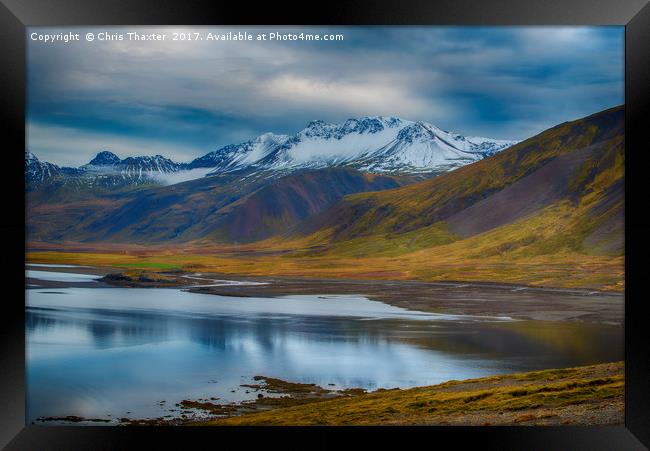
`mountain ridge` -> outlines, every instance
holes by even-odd
[[[188,163],[179,163],[161,155],[120,158],[110,151],[100,151],[90,162],[79,167],[58,171],[58,166],[51,163],[37,167],[36,160],[26,158],[28,184],[36,185],[50,178],[67,175],[77,177],[93,183],[92,177],[112,177],[113,186],[129,184],[170,184],[177,180],[185,180],[235,171],[265,172],[268,177],[281,176],[297,170],[347,166],[366,172],[393,174],[435,174],[451,170],[493,154],[510,146],[516,141],[463,136],[445,131],[423,121],[410,121],[395,117],[369,116],[349,119],[339,124],[327,123],[321,120],[311,121],[306,128],[291,136],[265,133],[243,143],[227,145],[196,158]]]

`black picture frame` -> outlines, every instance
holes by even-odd
[[[8,285],[0,313],[0,416],[0,445],[10,450],[51,449],[132,449],[138,442],[150,449],[158,444],[195,446],[200,439],[217,446],[233,439],[243,447],[258,439],[260,445],[277,443],[286,448],[340,447],[341,435],[386,444],[388,439],[399,440],[403,445],[454,443],[454,447],[474,444],[485,448],[512,449],[645,449],[650,446],[650,356],[645,311],[644,283],[646,268],[644,261],[650,249],[650,221],[646,218],[648,143],[650,84],[650,6],[646,0],[549,0],[542,2],[530,0],[439,0],[361,1],[326,4],[281,5],[276,2],[265,3],[155,0],[105,0],[89,2],[70,0],[1,0],[0,11],[0,106],[2,117],[2,173],[3,213],[0,217],[3,274]],[[626,139],[625,318],[625,425],[612,427],[454,427],[242,428],[50,427],[25,425],[24,242],[25,218],[23,156],[25,141],[26,26],[123,25],[218,25],[222,24],[265,25],[274,23],[289,25],[625,25],[626,59],[625,92]]]

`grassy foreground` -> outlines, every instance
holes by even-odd
[[[619,424],[623,422],[624,370],[623,362],[496,376],[460,381],[449,381],[438,385],[402,390],[386,390],[355,396],[325,400],[320,400],[292,407],[282,408],[209,421],[199,425],[372,425],[376,424],[393,425],[427,424],[432,425],[496,425]]]

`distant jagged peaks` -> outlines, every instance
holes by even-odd
[[[445,131],[426,122],[405,120],[398,117],[368,116],[357,118],[350,118],[339,124],[328,123],[322,120],[313,120],[303,129],[291,136],[267,133],[239,144],[230,144],[208,153],[188,163],[178,163],[161,155],[129,157],[124,159],[107,150],[101,151],[88,163],[77,169],[85,174],[99,174],[120,175],[125,179],[142,182],[169,179],[160,175],[183,173],[182,177],[174,176],[174,180],[184,180],[237,171],[263,171],[269,176],[285,174],[294,170],[346,166],[369,172],[393,174],[415,174],[444,172],[484,158],[513,145],[516,141],[469,137]],[[42,169],[41,176],[46,177],[57,172],[51,167]]]
[[[156,174],[165,174],[177,172],[183,168],[183,165],[175,162],[161,155],[129,157],[122,159],[110,151],[101,151],[88,163],[80,168],[90,173],[104,173],[113,174],[118,173],[126,177],[141,179],[144,177],[150,177]]]
[[[183,170],[185,166],[161,155],[128,157],[121,160],[117,155],[109,151],[101,151],[87,163],[77,168],[67,167],[60,167],[54,164],[41,161],[34,153],[26,152],[25,160],[26,170],[26,181],[33,187],[53,178],[57,177],[62,180],[72,180],[90,185],[96,185],[97,179],[101,178],[99,185],[106,187],[113,187],[127,185],[150,183],[160,183],[160,175],[165,175]]]

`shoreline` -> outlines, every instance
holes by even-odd
[[[257,376],[253,379],[260,383],[240,385],[258,394],[256,399],[221,405],[216,398],[180,401],[176,405],[182,413],[172,418],[168,415],[163,417],[134,419],[128,418],[101,419],[73,416],[39,418],[34,423],[78,424],[82,423],[127,426],[210,426],[233,425],[380,425],[609,425],[622,424],[624,420],[624,362],[613,362],[576,367],[496,375],[464,380],[451,380],[435,385],[406,388],[380,389],[370,392],[359,389],[332,390],[311,384],[289,382],[265,376]]]
[[[190,292],[227,296],[256,297],[274,297],[305,294],[310,295],[362,295],[369,299],[405,309],[433,313],[481,316],[505,316],[521,320],[552,321],[574,321],[618,325],[624,322],[624,295],[588,290],[545,288],[509,285],[498,283],[491,284],[462,282],[371,281],[285,278],[243,277],[240,279],[270,283],[266,285],[236,285],[213,287],[187,288]],[[222,276],[234,280],[239,278]]]

